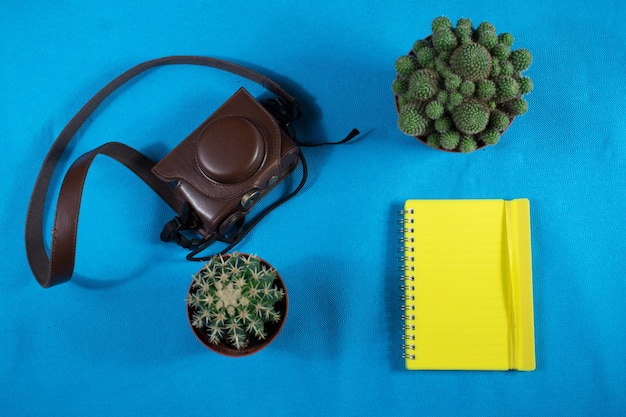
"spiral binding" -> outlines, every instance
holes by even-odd
[[[410,215],[414,214],[412,209],[408,210],[400,210],[398,224],[402,226],[398,231],[400,235],[399,242],[400,246],[398,250],[401,254],[399,258],[400,265],[399,269],[401,273],[399,278],[402,282],[400,289],[402,293],[401,298],[403,303],[401,307],[402,314],[401,318],[403,322],[402,329],[403,333],[401,337],[403,342],[402,347],[404,351],[402,355],[403,359],[415,359],[415,342],[415,335],[406,332],[415,329],[415,313],[414,315],[415,306],[412,302],[414,301],[415,297],[406,293],[414,290],[414,277],[413,273],[414,269],[412,266],[407,266],[405,262],[411,262],[415,259],[413,254],[414,248],[411,244],[414,242],[413,238],[406,235],[414,233],[413,226],[414,220]]]

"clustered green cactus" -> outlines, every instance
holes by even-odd
[[[278,272],[264,264],[260,258],[254,255],[233,253],[228,255],[216,255],[194,276],[187,299],[187,304],[194,312],[190,318],[193,327],[205,331],[209,341],[214,344],[227,344],[239,350],[247,347],[252,337],[261,340],[267,337],[264,327],[266,322],[278,322],[281,318],[280,312],[275,309],[275,304],[285,296],[284,291],[274,285]]]
[[[474,30],[471,20],[466,18],[459,19],[455,28],[447,17],[442,16],[432,20],[432,35],[415,43],[411,52],[398,58],[395,63],[397,78],[393,81],[392,88],[397,98],[399,128],[404,134],[425,138],[427,143],[433,147],[469,153],[484,145],[497,144],[501,135],[515,117],[526,112],[529,104],[521,97],[533,89],[532,80],[521,73],[532,63],[532,54],[526,49],[511,50],[514,38],[509,32],[497,35],[495,26],[485,21]]]

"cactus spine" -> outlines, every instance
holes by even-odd
[[[529,104],[522,97],[533,89],[532,80],[520,74],[532,64],[532,54],[526,49],[511,50],[514,38],[510,33],[497,34],[494,26],[488,22],[483,22],[474,29],[470,19],[462,18],[458,20],[455,27],[448,18],[442,16],[433,20],[431,37],[416,41],[411,52],[398,58],[396,62],[397,76],[393,83],[392,88],[397,97],[399,115],[398,124],[401,131],[407,135],[428,138],[427,143],[435,147],[469,153],[482,146],[495,144],[514,118],[526,112]]]

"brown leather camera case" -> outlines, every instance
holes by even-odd
[[[158,178],[175,186],[174,193],[179,201],[187,202],[202,224],[197,231],[206,238],[217,230],[223,233],[250,211],[254,204],[295,168],[298,163],[299,148],[283,130],[265,108],[244,89],[240,88],[237,92],[163,159],[153,167],[152,171]]]

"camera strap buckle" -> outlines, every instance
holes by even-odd
[[[185,236],[182,232],[188,230],[195,230],[198,225],[197,219],[191,210],[189,203],[184,203],[182,210],[180,215],[175,217],[164,225],[159,238],[164,242],[173,242],[186,249],[193,249],[202,245],[207,241],[213,241],[216,239],[191,239]]]

